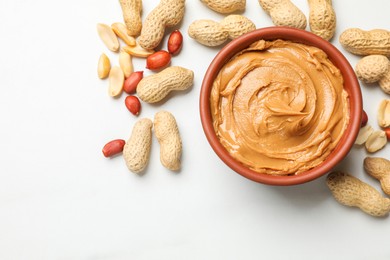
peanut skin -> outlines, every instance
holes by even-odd
[[[124,21],[128,31],[129,36],[135,36],[139,35],[142,27],[141,13],[142,11],[142,0],[119,0],[122,9]]]
[[[160,43],[164,35],[165,29],[167,27],[171,27],[177,25],[182,19],[184,15],[185,4],[185,0],[161,0],[157,7],[150,12],[146,18],[143,25],[139,39],[140,46],[146,49],[155,49]]]
[[[245,9],[246,5],[246,0],[201,0],[205,5],[216,12],[223,14],[231,13],[237,11],[241,11]]]
[[[388,195],[390,195],[390,161],[384,158],[376,157],[366,157],[364,160],[364,168],[368,174],[375,178],[379,180],[381,185],[382,190]]]
[[[163,166],[170,170],[175,171],[179,170],[181,166],[180,160],[182,152],[182,144],[178,128],[176,121],[174,117],[170,112],[166,111],[161,111],[156,113],[154,119],[154,131],[160,145],[160,160]]]
[[[311,32],[321,37],[326,40],[330,40],[333,36],[335,32],[336,26],[336,17],[335,12],[332,6],[332,0],[308,0],[310,10],[309,17],[309,24]]]
[[[124,147],[123,152],[123,156],[125,160],[127,166],[129,170],[135,173],[141,173],[146,167],[148,163],[150,155],[150,151],[152,139],[152,128],[153,124],[151,120],[147,118],[144,118],[137,121],[134,126],[130,137],[127,141]]]
[[[188,32],[189,36],[205,46],[217,46],[222,44],[229,39],[234,39],[248,32],[255,30],[256,28],[255,24],[250,20],[244,16],[240,15],[228,15],[219,23],[212,20],[203,19],[194,21],[189,27]]]
[[[344,49],[354,54],[359,55],[369,55],[376,54],[381,55],[390,56],[390,31],[385,30],[381,29],[376,29],[368,31],[363,30],[356,28],[351,28],[346,30],[340,35],[339,40]]]
[[[296,28],[301,29],[305,29],[307,25],[306,18],[302,11],[297,8],[290,0],[258,0],[261,6],[271,17],[273,23],[278,26],[287,26]]]
[[[167,68],[156,74],[151,75],[143,78],[139,83],[136,90],[138,97],[143,101],[149,103],[155,103],[160,101],[166,97],[171,91],[176,90],[185,90],[192,86],[193,82],[194,75],[193,71],[187,69],[182,67],[176,66],[172,66]]]
[[[331,172],[327,177],[326,182],[334,197],[338,202],[344,205],[352,207],[357,207],[366,213],[373,216],[378,217],[382,217],[388,214],[390,210],[390,199],[382,197],[380,193],[375,189],[371,186],[363,182],[357,178],[345,173],[341,172]]]

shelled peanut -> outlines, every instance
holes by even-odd
[[[217,46],[222,44],[229,39],[234,39],[248,32],[255,30],[256,28],[255,24],[250,20],[244,16],[240,15],[229,15],[224,18],[221,22],[217,22],[212,20],[202,19],[204,20],[196,20],[189,26],[188,31],[189,36],[194,39],[198,42],[204,45],[209,46]]]
[[[134,69],[132,61],[132,57],[127,53],[123,51],[121,51],[119,55],[119,64],[124,74],[125,78],[127,78],[133,73]]]
[[[137,116],[140,112],[141,108],[141,104],[139,100],[136,96],[127,96],[125,99],[125,105],[128,110],[134,115]]]
[[[125,141],[121,139],[116,139],[114,140],[113,140],[104,145],[102,152],[105,157],[112,157],[121,153],[123,150],[125,143]]]
[[[111,69],[108,77],[109,81],[109,87],[108,92],[111,97],[115,97],[119,96],[122,92],[123,88],[124,80],[125,79],[124,74],[121,68],[117,66],[113,66]]]
[[[171,55],[177,55],[180,51],[182,49],[183,41],[183,36],[179,30],[175,30],[170,34],[167,45],[168,51]]]
[[[171,54],[168,52],[164,50],[160,50],[147,57],[146,62],[146,68],[152,70],[159,70],[169,65],[171,61]]]
[[[102,53],[100,57],[98,62],[98,66],[97,70],[98,76],[100,79],[104,79],[107,78],[111,69],[111,66],[110,61],[106,54]]]
[[[116,35],[110,26],[107,25],[102,23],[98,23],[100,24],[97,24],[97,31],[99,36],[108,49],[114,52],[117,52],[119,49],[119,43],[118,39]]]
[[[381,128],[386,128],[390,126],[390,99],[385,99],[383,100],[382,100],[379,106],[378,111],[377,118],[379,126],[383,127]]]
[[[117,22],[111,25],[111,27],[115,34],[126,44],[130,46],[135,46],[136,44],[135,38],[129,35],[129,32],[125,25],[121,23]]]

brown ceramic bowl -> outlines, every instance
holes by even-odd
[[[358,134],[360,127],[362,111],[362,98],[359,84],[353,69],[347,60],[339,50],[327,41],[307,31],[284,27],[269,27],[256,30],[246,34],[234,40],[228,44],[219,52],[211,63],[205,75],[202,85],[200,96],[200,114],[203,128],[206,136],[212,148],[224,163],[236,172],[249,179],[261,183],[271,185],[279,185],[283,186],[301,184],[315,179],[327,173],[346,157],[353,145]],[[335,66],[339,68],[344,78],[344,87],[347,91],[349,95],[350,109],[350,120],[347,128],[339,143],[333,151],[322,164],[298,175],[280,176],[258,173],[248,168],[233,158],[219,141],[212,124],[212,119],[210,111],[210,93],[214,80],[225,63],[231,59],[238,52],[246,48],[252,43],[261,39],[268,40],[284,39],[317,47],[323,50],[328,56]]]

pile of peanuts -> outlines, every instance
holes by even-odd
[[[183,36],[178,29],[170,34],[167,44],[168,51],[162,50],[155,51],[164,37],[166,27],[173,27],[178,25],[184,16],[185,0],[160,0],[159,4],[149,13],[143,23],[141,18],[142,0],[119,0],[123,13],[124,23],[115,23],[110,26],[103,24],[97,26],[99,35],[109,50],[119,53],[119,65],[111,68],[110,61],[105,54],[101,55],[98,65],[98,75],[100,79],[109,78],[109,95],[115,97],[126,91],[125,105],[132,114],[138,115],[141,108],[140,98],[143,102],[155,103],[165,98],[171,91],[188,89],[193,83],[193,72],[187,68],[169,66],[172,57],[180,52],[183,42]],[[152,131],[152,127],[160,145],[160,160],[165,167],[174,171],[179,170],[182,145],[176,121],[173,115],[167,111],[161,111],[155,114],[154,122],[146,118],[139,119],[135,124],[131,135],[128,141],[117,139],[107,143],[103,149],[104,156],[109,157],[122,153],[129,170],[138,173],[144,171],[149,159]],[[344,49],[354,54],[364,56],[357,64],[355,70],[358,79],[367,84],[378,84],[385,94],[390,94],[390,32],[381,28],[367,31],[356,28],[346,29],[338,39]],[[246,0],[199,0],[213,11],[227,15],[220,21],[205,19],[193,21],[188,28],[188,35],[200,44],[207,46],[217,46],[256,29],[255,24],[245,16],[231,13],[243,11],[246,6]],[[355,177],[343,172],[332,172],[327,176],[326,183],[337,201],[345,205],[357,207],[373,216],[386,216],[390,211],[390,199],[384,197],[374,188]],[[378,108],[377,120],[380,130],[374,130],[368,123],[368,116],[363,110],[361,129],[355,144],[365,146],[367,152],[374,153],[384,148],[390,138],[390,99],[383,99]],[[274,25],[292,27],[305,30],[307,26],[306,15],[289,0],[258,0],[260,6],[270,17]],[[308,0],[309,8],[309,23],[310,31],[326,40],[332,39],[335,33],[336,23],[336,14],[331,0]],[[380,181],[383,191],[390,196],[390,160],[378,157],[365,157],[364,168],[367,173]],[[146,68],[158,72],[152,76],[143,77],[143,71],[133,71],[132,56],[146,58]],[[120,48],[118,38],[126,45]]]
[[[193,71],[179,66],[170,66],[172,56],[179,54],[183,44],[183,36],[179,30],[174,30],[169,36],[167,44],[167,50],[155,50],[162,40],[165,34],[165,28],[176,26],[183,19],[185,0],[162,0],[149,14],[143,23],[141,18],[142,0],[119,0],[123,14],[124,24],[119,22],[114,23],[110,26],[105,24],[99,23],[97,27],[98,34],[107,48],[114,52],[119,52],[119,66],[111,66],[111,62],[104,52],[99,59],[97,72],[100,79],[108,78],[108,92],[110,97],[118,97],[124,92],[128,94],[124,101],[126,107],[135,117],[139,115],[141,108],[141,102],[156,103],[166,98],[171,91],[185,90],[192,86],[194,77]],[[163,110],[156,113],[153,121],[147,118],[138,119],[133,126],[132,132],[127,141],[120,139],[115,139],[105,144],[102,150],[104,157],[112,157],[122,153],[124,159],[129,170],[135,173],[143,173],[149,161],[152,138],[152,127],[160,145],[160,160],[163,166],[172,171],[178,171],[181,167],[182,142],[176,120],[172,113]],[[131,57],[146,58],[146,69],[157,72],[144,78],[143,71],[135,71]],[[120,39],[126,46],[120,47]]]

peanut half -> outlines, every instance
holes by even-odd
[[[122,93],[124,81],[124,76],[123,72],[121,68],[117,66],[115,66],[110,70],[109,77],[109,89],[108,91],[110,96],[114,97],[118,96]]]
[[[309,22],[310,30],[315,34],[321,37],[326,40],[330,40],[333,36],[335,32],[336,26],[336,17],[335,12],[332,6],[332,0],[308,0],[310,10],[309,17]]]
[[[384,99],[386,100],[382,100],[379,106],[378,111],[377,117],[378,123],[381,127],[385,128],[390,126],[390,99]]]
[[[132,74],[134,70],[133,66],[132,59],[131,55],[126,52],[122,50],[119,55],[119,64],[124,74],[125,78],[127,78]]]
[[[154,121],[154,131],[160,145],[160,160],[163,166],[170,170],[175,171],[179,170],[181,166],[180,160],[182,152],[182,144],[178,128],[176,121],[174,117],[170,112],[166,111],[160,111],[155,114]]]
[[[273,24],[279,26],[285,26],[292,27],[300,29],[305,29],[307,25],[306,18],[302,11],[297,8],[290,0],[257,0],[261,6],[271,17]]]
[[[241,11],[245,10],[246,4],[246,0],[201,0],[205,5],[216,12],[223,14],[232,13],[232,12]]]
[[[156,74],[150,75],[142,79],[138,84],[136,91],[139,98],[143,101],[149,103],[155,103],[160,101],[166,97],[171,91],[176,90],[185,90],[189,88],[193,83],[194,75],[193,71],[187,69],[182,67],[176,66],[172,66],[167,68]]]
[[[98,63],[97,74],[98,72],[98,77],[101,79],[107,78],[109,74],[111,68],[110,61],[106,54],[102,53],[100,57]]]
[[[98,34],[101,39],[108,49],[114,52],[118,51],[119,49],[119,42],[117,37],[111,27],[105,24],[99,23],[98,25],[97,23],[97,28]]]
[[[364,160],[364,168],[368,174],[379,180],[381,185],[382,190],[388,195],[390,195],[390,161],[384,158],[376,157],[366,157]]]
[[[340,35],[339,40],[340,44],[344,47],[344,49],[354,54],[359,55],[369,55],[376,54],[381,55],[390,56],[390,31],[385,30],[381,29],[376,29],[368,31],[363,30],[356,28],[351,28],[346,30]]]
[[[376,152],[384,148],[387,143],[387,137],[385,132],[381,130],[376,130],[378,131],[374,131],[368,138],[365,143],[365,145],[367,152],[372,153]]]
[[[229,15],[224,18],[221,22],[217,22],[212,20],[202,19],[204,20],[196,20],[189,26],[188,31],[189,36],[194,39],[198,42],[206,46],[217,46],[222,44],[229,39],[234,39],[248,32],[255,30],[256,28],[255,24],[250,20],[244,16],[240,15]]]
[[[138,43],[134,46],[126,46],[122,48],[122,50],[133,56],[141,58],[145,58],[154,53],[154,50],[149,50],[142,48]]]
[[[363,127],[361,127],[359,132],[358,135],[357,140],[356,138],[355,144],[360,145],[364,144],[372,133],[374,132],[374,129],[368,124]]]
[[[380,193],[374,188],[366,183],[363,182],[357,178],[350,175],[346,173],[340,172],[331,172],[327,177],[326,182],[334,197],[338,202],[344,205],[352,207],[357,207],[368,214],[376,217],[380,217],[384,216],[389,213],[390,209],[390,199],[382,197]]]
[[[116,22],[118,23],[112,23],[111,27],[116,35],[128,45],[130,46],[134,46],[136,45],[136,41],[134,38],[134,37],[128,35],[128,30],[124,24]]]
[[[124,147],[123,152],[123,156],[125,160],[127,166],[129,170],[135,173],[141,173],[146,167],[148,163],[149,159],[152,140],[152,128],[153,124],[151,120],[147,118],[142,118],[137,121],[133,127],[132,132],[130,137],[127,141]]]

